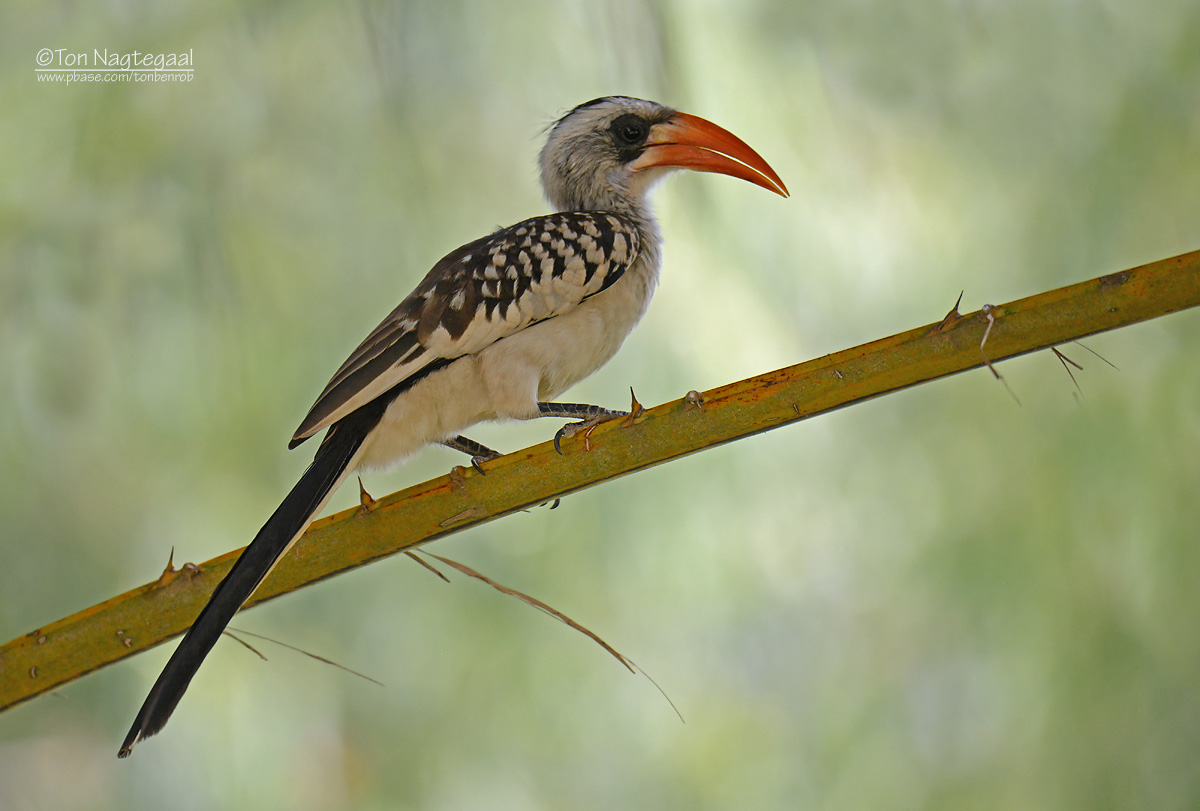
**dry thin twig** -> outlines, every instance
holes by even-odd
[[[1006,380],[998,371],[985,353],[984,349],[991,331],[996,319],[994,312],[997,308],[990,304],[984,304],[980,311],[987,319],[988,325],[980,342],[980,355],[984,363],[997,380],[1001,382],[1017,404],[1021,405],[1020,400],[1008,384]],[[958,309],[956,304],[955,311]]]
[[[505,586],[464,564],[425,550],[420,550],[425,554],[455,569],[461,573],[484,583],[503,594],[513,597],[559,621],[590,638],[616,659],[632,673],[639,673],[651,682],[673,709],[682,722],[686,723],[680,711],[660,685],[643,669],[633,661],[616,650],[599,636],[561,612],[538,599],[515,589]],[[448,578],[427,562],[419,559],[411,553],[408,554],[448,582]]]
[[[1051,350],[1058,359],[1074,384],[1079,396],[1082,397],[1083,393],[1081,388],[1070,367],[1074,366],[1077,370],[1082,371],[1083,367],[1063,354],[1057,347],[1051,347]]]
[[[520,600],[565,624],[592,639],[632,672],[636,672],[633,663],[593,632],[556,609],[536,598],[497,582],[468,566],[431,552],[422,550],[424,554],[441,562],[468,576],[481,581],[502,593]],[[447,578],[427,563],[423,564],[449,582]]]
[[[1120,371],[1119,367],[1118,367],[1107,359],[1084,344],[1080,341],[1077,340],[1072,342],[1074,343],[1092,354],[1115,370]]]
[[[233,632],[227,628],[223,633],[224,635],[241,645],[259,657],[262,661],[268,661],[268,658],[259,650],[238,636]]]
[[[264,661],[268,658],[255,648],[236,636],[231,631],[266,641],[294,651],[320,662],[334,667],[380,686],[387,686],[373,678],[327,658],[300,648],[263,635],[239,629],[228,628],[224,633],[256,654]]]
[[[405,555],[440,578],[447,583],[451,582],[447,576],[430,563],[422,558],[412,551],[404,551]]]

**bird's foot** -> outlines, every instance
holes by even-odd
[[[627,417],[629,413],[622,411],[607,411],[602,414],[598,414],[578,422],[564,424],[554,435],[553,442],[555,449],[561,456],[562,452],[561,443],[562,439],[571,437],[583,431],[585,451],[591,451],[590,436],[597,426],[604,422]]]
[[[602,423],[618,419],[628,419],[627,427],[632,425],[636,419],[644,413],[644,409],[631,388],[631,411],[612,410],[594,405],[567,403],[539,403],[540,416],[565,418],[584,417],[580,421],[566,424],[556,432],[553,442],[556,451],[562,455],[561,441],[583,431],[585,452],[591,450],[590,437],[595,428]]]
[[[597,406],[578,404],[540,403],[543,416],[567,417],[584,416],[583,420],[563,425],[554,435],[553,444],[557,453],[562,454],[561,441],[565,438],[569,438],[583,431],[585,452],[591,450],[590,437],[593,430],[601,423],[629,416],[629,412],[608,409]]]
[[[444,446],[470,455],[472,467],[481,475],[487,475],[482,467],[482,463],[499,458],[503,454],[466,437],[460,435],[441,441]]]

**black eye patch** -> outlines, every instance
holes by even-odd
[[[634,114],[624,114],[615,119],[609,129],[617,146],[622,149],[636,148],[644,144],[649,134],[650,124],[644,119]]]

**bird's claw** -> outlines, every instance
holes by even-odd
[[[555,434],[553,438],[553,444],[554,448],[559,455],[563,454],[561,446],[561,441],[564,436],[568,437],[573,435],[575,427],[582,423],[569,423],[562,426]],[[568,433],[568,428],[573,429]]]
[[[562,456],[561,442],[562,438],[569,438],[582,431],[584,436],[584,451],[591,451],[590,437],[595,428],[602,423],[631,416],[630,412],[620,411],[606,411],[579,421],[563,425],[556,433],[553,440],[554,449]]]
[[[487,475],[482,467],[482,463],[491,461],[503,455],[500,452],[492,451],[488,454],[481,454],[473,455],[471,459],[471,466],[481,475]]]

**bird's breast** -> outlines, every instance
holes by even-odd
[[[638,258],[620,279],[608,288],[586,299],[568,312],[533,325],[490,346],[479,354],[478,361],[498,417],[527,418],[537,416],[537,402],[553,400],[573,385],[593,373],[610,360],[645,313],[657,283],[658,267],[655,255]]]
[[[576,383],[591,375],[612,358],[645,314],[657,284],[657,266],[638,260],[621,279],[607,289],[581,302],[572,312],[538,325],[546,333],[537,339],[546,343],[546,361],[543,368],[538,394],[539,400],[551,401]]]

